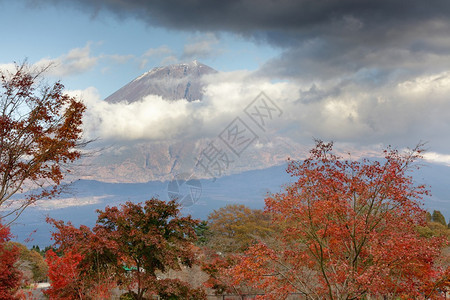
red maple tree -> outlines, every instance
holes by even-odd
[[[82,281],[82,275],[78,266],[84,257],[80,254],[72,251],[67,251],[64,256],[58,257],[53,250],[46,251],[46,261],[49,267],[48,276],[51,282],[51,287],[45,290],[44,293],[51,299],[85,299]]]
[[[149,295],[158,295],[163,299],[171,299],[175,297],[186,299],[203,299],[205,295],[202,289],[193,289],[189,283],[177,279],[165,278],[163,273],[171,269],[180,270],[182,266],[192,266],[195,260],[194,244],[196,237],[194,228],[198,221],[189,217],[182,217],[175,201],[166,202],[156,199],[151,199],[143,203],[136,204],[129,201],[119,207],[106,207],[104,211],[99,211],[97,223],[92,230],[85,226],[75,227],[69,223],[48,219],[57,229],[53,234],[53,238],[60,251],[67,253],[79,253],[83,258],[77,262],[77,270],[82,274],[81,281],[85,297],[95,293],[98,299],[99,291],[104,291],[105,295],[115,286],[128,291],[129,296],[135,299],[144,299]],[[57,267],[54,272],[60,272]]]
[[[425,214],[420,205],[422,197],[427,191],[424,186],[416,186],[408,173],[422,152],[419,146],[406,154],[388,148],[384,153],[384,161],[359,160],[345,160],[333,154],[332,145],[319,141],[306,161],[289,163],[288,172],[299,179],[285,191],[267,198],[265,210],[273,216],[274,222],[283,228],[279,247],[271,247],[261,242],[253,246],[241,258],[240,263],[228,272],[235,278],[234,284],[245,282],[266,292],[265,299],[284,299],[291,293],[300,293],[307,297],[317,299],[355,299],[370,296],[439,298],[440,289],[432,283],[443,279],[444,270],[435,267],[434,261],[447,241],[442,238],[424,238],[417,233],[417,226],[425,221]]]
[[[245,295],[256,294],[258,291],[249,286],[245,285],[245,282],[241,281],[237,285],[233,277],[227,274],[227,270],[236,265],[239,260],[239,256],[234,254],[220,254],[208,248],[203,249],[205,256],[202,261],[202,271],[208,275],[208,279],[204,283],[205,287],[213,290],[216,295],[222,295],[226,294],[233,295],[238,295],[243,298]]]
[[[19,299],[18,291],[20,287],[22,275],[20,271],[16,268],[15,264],[19,258],[19,248],[7,244],[11,236],[10,231],[8,226],[5,226],[0,223],[0,299]]]
[[[49,276],[51,284],[48,294],[55,299],[65,299],[66,295],[71,295],[85,299],[110,299],[112,289],[117,286],[115,280],[119,278],[124,273],[124,269],[118,268],[118,273],[114,271],[116,266],[120,266],[121,263],[113,253],[117,246],[113,241],[108,240],[108,236],[98,232],[93,232],[88,226],[81,225],[78,229],[69,222],[66,223],[49,218],[48,217],[47,222],[52,223],[57,230],[52,235],[61,257],[57,257],[52,250],[48,259],[49,271]],[[67,273],[65,269],[70,269],[75,275],[73,281],[63,280]],[[59,267],[60,263],[63,267]]]

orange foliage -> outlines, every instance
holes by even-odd
[[[15,264],[19,258],[19,249],[13,245],[6,245],[10,238],[10,232],[9,227],[5,226],[0,223],[0,299],[20,299],[18,294],[18,290],[20,286],[22,274],[20,272],[15,266]]]
[[[184,299],[202,299],[204,292],[198,289],[194,289],[186,282],[168,278],[162,279],[157,277],[157,273],[163,273],[170,269],[180,270],[181,266],[192,266],[195,259],[195,249],[193,243],[196,239],[194,228],[198,221],[189,217],[182,217],[175,201],[166,202],[156,199],[151,199],[143,203],[138,204],[127,202],[119,207],[106,207],[104,211],[98,211],[99,215],[96,226],[92,230],[84,225],[78,228],[60,221],[48,219],[58,230],[53,235],[56,244],[66,255],[81,254],[81,259],[76,261],[78,274],[82,274],[78,286],[83,287],[84,299],[97,290],[95,300],[100,296],[99,291],[107,291],[117,286],[125,290],[136,299],[145,299],[146,295],[158,295],[170,297],[180,297]]]
[[[267,299],[285,299],[289,293],[296,292],[312,298],[343,299],[359,298],[367,296],[428,297],[438,297],[445,287],[446,271],[435,266],[434,262],[443,246],[449,242],[443,237],[424,238],[417,233],[417,225],[424,225],[425,213],[420,207],[420,200],[427,191],[423,186],[415,186],[408,173],[414,161],[420,157],[421,149],[417,148],[406,154],[401,154],[395,150],[385,150],[385,161],[348,161],[332,154],[332,144],[325,144],[319,141],[310,158],[302,162],[291,162],[287,171],[299,179],[284,192],[266,199],[266,210],[283,229],[280,249],[274,249],[263,243],[252,246],[241,258],[239,264],[228,271],[235,280],[234,284],[245,282],[265,291]],[[432,283],[441,282],[437,286]]]
[[[81,153],[77,148],[81,143],[81,120],[85,107],[83,103],[63,93],[64,87],[59,81],[50,86],[41,84],[40,77],[45,70],[31,70],[27,64],[15,65],[15,71],[11,73],[0,71],[0,176],[2,180],[0,186],[0,206],[8,209],[0,218],[11,216],[15,218],[29,205],[42,198],[53,196],[59,191],[58,187],[66,171],[66,164],[72,162],[80,157]],[[28,192],[22,199],[11,200],[14,194]]]

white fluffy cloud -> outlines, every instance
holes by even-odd
[[[203,101],[188,102],[184,100],[174,101],[167,101],[158,96],[152,95],[145,97],[142,101],[131,103],[119,103],[111,104],[101,100],[96,88],[90,88],[83,91],[70,91],[69,93],[84,100],[88,108],[85,117],[84,125],[87,137],[118,140],[137,140],[142,139],[163,140],[181,138],[208,138],[218,134],[236,117],[244,114],[244,109],[262,90],[276,98],[282,95],[285,99],[295,97],[296,90],[284,88],[285,83],[272,84],[268,82],[252,80],[249,72],[240,72],[224,73],[211,76],[206,79],[211,82],[220,82],[208,84]]]
[[[89,42],[85,47],[81,48],[76,48],[72,49],[66,54],[60,56],[56,58],[43,58],[33,65],[39,68],[44,67],[51,66],[48,71],[48,74],[53,76],[60,77],[78,74],[88,71],[96,65],[100,57],[91,56],[91,45]]]
[[[137,59],[138,61],[139,67],[142,69],[147,67],[149,63],[150,60],[154,61],[158,61],[160,65],[165,65],[178,62],[178,59],[173,50],[166,45],[162,45],[162,46],[155,48],[151,48],[146,51],[142,56]]]
[[[92,56],[90,47],[92,46],[89,42],[85,47],[72,49],[67,53],[55,58],[43,58],[36,62],[31,64],[31,69],[41,70],[46,69],[45,75],[48,76],[61,77],[80,74],[91,70],[99,61],[100,57]],[[0,70],[10,72],[14,72],[16,64],[12,63],[0,64]],[[114,60],[118,60],[119,56],[111,56],[110,58]]]
[[[424,159],[428,161],[441,164],[446,164],[444,165],[450,166],[450,154],[442,154],[434,152],[428,152],[424,154]]]
[[[110,104],[101,100],[96,90],[92,88],[82,91],[74,91],[70,93],[83,97],[88,107],[84,122],[86,133],[90,138],[100,138],[106,140],[166,140],[182,138],[215,138],[236,116],[245,119],[244,108],[263,90],[283,111],[282,117],[272,119],[270,126],[276,134],[292,138],[296,142],[310,143],[313,137],[356,145],[372,145],[389,144],[400,147],[408,146],[412,147],[420,141],[428,142],[429,149],[445,155],[450,152],[450,143],[446,137],[450,131],[450,125],[447,114],[450,109],[448,98],[450,94],[450,72],[428,75],[376,89],[368,89],[353,83],[331,82],[316,82],[314,86],[292,82],[272,82],[253,76],[251,72],[239,71],[206,76],[207,85],[203,101],[189,102],[182,100],[171,102],[156,96],[149,95],[140,102]]]

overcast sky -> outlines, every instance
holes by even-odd
[[[236,115],[262,90],[283,109],[283,117],[274,125],[281,134],[288,135],[298,142],[310,142],[313,137],[364,147],[391,144],[399,147],[412,146],[425,140],[432,157],[438,161],[450,163],[450,0],[411,1],[389,0],[327,0],[258,1],[166,0],[155,1],[137,0],[22,0],[12,1],[0,0],[0,27],[2,40],[0,62],[4,67],[26,58],[33,64],[57,63],[51,75],[63,82],[69,90],[82,93],[90,108],[86,125],[90,132],[110,138],[153,139],[208,136],[220,131],[228,119]],[[156,66],[194,60],[198,60],[224,73],[210,78],[203,104],[182,102],[170,107],[163,100],[152,97],[127,108],[105,104],[101,100],[142,73]],[[124,116],[119,121],[114,116],[119,112]],[[189,132],[188,128],[195,128],[195,133]],[[130,117],[134,122],[131,129]]]

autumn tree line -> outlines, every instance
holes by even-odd
[[[302,299],[439,299],[448,297],[450,283],[449,230],[444,216],[438,211],[427,213],[422,207],[422,200],[429,192],[426,186],[416,184],[411,176],[422,156],[422,144],[406,152],[387,147],[379,160],[355,160],[337,155],[333,150],[333,144],[318,140],[309,157],[301,161],[289,161],[287,171],[295,180],[281,192],[266,196],[264,210],[251,209],[242,205],[230,205],[212,212],[204,222],[181,214],[177,200],[163,201],[153,198],[141,203],[127,202],[118,207],[108,207],[98,211],[97,221],[92,228],[82,225],[78,227],[69,222],[48,218],[47,222],[53,225],[53,245],[45,252],[12,242],[9,227],[27,207],[39,200],[56,197],[63,187],[63,180],[73,162],[83,155],[82,147],[87,144],[82,135],[82,117],[85,107],[81,101],[64,93],[64,86],[58,82],[51,85],[40,79],[45,70],[37,70],[24,63],[9,71],[1,71],[0,118],[0,299],[25,299],[30,296],[29,283],[49,278],[50,287],[43,292],[51,299],[205,299],[210,293],[236,295],[242,299],[250,295],[263,299],[287,299],[293,296]]]

